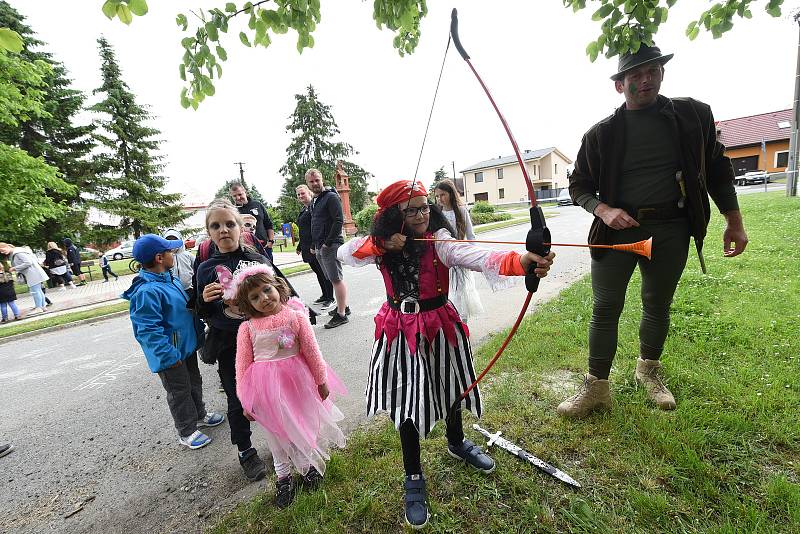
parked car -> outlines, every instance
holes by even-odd
[[[751,171],[744,174],[735,178],[735,185],[747,185],[760,184],[765,182],[769,183],[770,179],[769,175],[764,171]]]
[[[573,201],[569,193],[568,187],[562,190],[557,198],[557,202],[559,206],[564,206],[573,205]]]
[[[132,257],[132,250],[135,240],[127,240],[129,241],[124,241],[118,246],[105,252],[104,256],[108,257],[110,259],[117,260],[129,257]]]
[[[200,245],[204,240],[208,239],[208,235],[205,233],[199,233],[188,237],[185,241],[185,246],[187,250],[195,247]]]

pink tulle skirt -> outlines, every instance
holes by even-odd
[[[256,361],[248,368],[238,386],[238,396],[243,407],[265,430],[268,444],[273,453],[283,450],[299,473],[304,474],[313,466],[321,473],[325,473],[325,463],[329,458],[329,451],[332,446],[344,447],[346,439],[337,424],[344,416],[331,400],[336,395],[347,395],[347,389],[327,364],[327,382],[330,392],[328,399],[321,401],[317,386],[302,356],[298,356],[277,360]]]

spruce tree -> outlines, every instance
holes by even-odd
[[[101,115],[94,123],[98,129],[95,137],[107,150],[95,158],[98,175],[97,189],[92,202],[100,211],[119,217],[120,221],[116,227],[104,226],[97,228],[98,234],[105,238],[115,233],[117,238],[132,235],[137,238],[143,233],[158,233],[161,229],[173,226],[185,219],[187,215],[181,209],[181,194],[168,194],[163,191],[167,179],[159,173],[164,169],[158,152],[160,131],[146,124],[153,119],[146,107],[139,105],[129,87],[124,81],[112,47],[102,36],[98,41],[101,60],[102,85],[92,93],[103,95],[103,99],[88,109]]]
[[[75,124],[85,100],[83,93],[70,87],[72,83],[63,64],[54,60],[51,54],[43,50],[44,44],[24,21],[24,17],[5,1],[0,1],[0,27],[7,27],[17,32],[26,43],[20,57],[30,62],[42,61],[51,67],[43,77],[43,113],[0,128],[0,139],[7,144],[17,146],[35,158],[41,157],[48,164],[57,169],[62,180],[74,186],[68,194],[65,189],[45,189],[45,195],[56,204],[68,208],[56,217],[44,218],[27,238],[38,247],[50,240],[59,241],[65,236],[73,236],[85,229],[86,207],[81,195],[91,193],[93,184],[90,154],[95,145],[91,135],[93,126]]]
[[[286,150],[287,158],[285,165],[279,171],[285,177],[278,208],[282,221],[294,221],[302,206],[296,199],[296,186],[305,183],[305,173],[310,168],[316,168],[321,171],[325,185],[332,187],[337,160],[342,160],[344,169],[349,177],[351,210],[354,214],[361,210],[368,199],[367,192],[368,180],[372,175],[356,164],[345,159],[358,153],[351,145],[345,142],[333,140],[340,132],[329,106],[319,100],[313,86],[309,85],[306,94],[295,94],[296,108],[290,117],[291,121],[286,130],[292,133],[293,138]]]

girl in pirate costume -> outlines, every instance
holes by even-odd
[[[352,266],[377,264],[385,283],[387,298],[375,317],[376,329],[366,391],[368,416],[381,411],[389,414],[400,434],[405,472],[405,514],[408,525],[419,529],[427,523],[428,513],[425,497],[425,482],[420,463],[419,434],[427,437],[437,422],[444,419],[447,425],[448,454],[485,473],[493,471],[495,462],[472,442],[463,438],[460,396],[475,379],[468,329],[448,299],[448,270],[455,265],[482,272],[494,290],[511,284],[510,276],[522,276],[530,266],[536,264],[536,275],[545,277],[552,263],[553,253],[544,258],[528,252],[524,253],[493,251],[453,241],[454,231],[437,207],[427,203],[427,193],[420,183],[400,180],[383,190],[376,199],[379,207],[370,236],[352,240],[340,248],[338,254],[340,261]],[[475,387],[464,400],[466,408],[479,418],[483,410],[479,389]],[[412,238],[430,238],[444,240],[439,242],[419,241]]]

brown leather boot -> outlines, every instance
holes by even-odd
[[[560,403],[557,409],[557,413],[563,417],[574,418],[582,418],[588,415],[594,411],[603,410],[609,410],[611,407],[611,401],[609,381],[600,379],[588,373],[576,394]]]
[[[662,381],[661,374],[662,365],[660,361],[656,360],[643,359],[640,357],[637,361],[635,376],[636,382],[644,387],[650,399],[662,410],[674,410],[677,406],[673,395]]]

